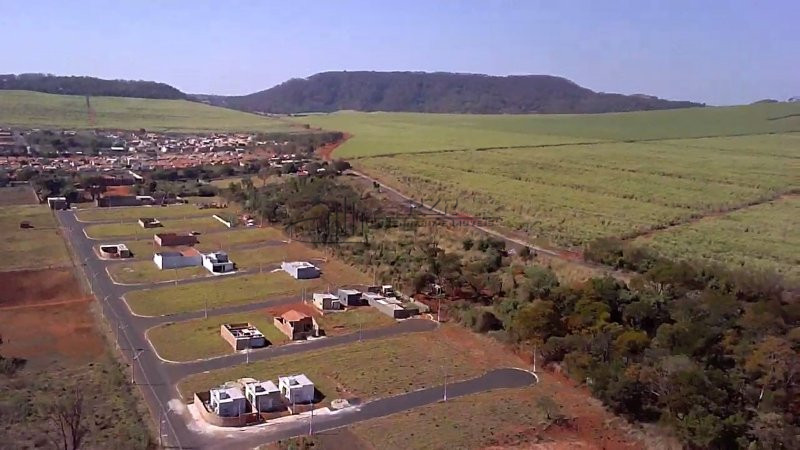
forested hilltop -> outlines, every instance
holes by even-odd
[[[494,76],[475,74],[404,72],[345,72],[322,72],[305,79],[293,79],[267,90],[243,96],[230,97],[218,96],[196,96],[200,100],[216,105],[253,112],[277,113],[328,112],[340,110],[445,113],[511,114],[528,113],[599,113],[696,107],[705,105],[686,101],[671,101],[645,95],[624,95],[595,92],[564,78],[546,75]]]
[[[46,74],[5,74],[0,76],[0,90],[24,90],[55,94],[145,98],[156,99],[186,99],[187,95],[172,86],[162,83],[150,81],[116,80],[108,80],[83,76],[61,76]]]

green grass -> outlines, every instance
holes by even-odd
[[[273,296],[300,295],[302,287],[311,290],[319,286],[319,281],[311,280],[305,282],[293,279],[283,272],[227,277],[223,276],[212,280],[183,285],[162,287],[154,289],[136,291],[126,294],[126,299],[131,308],[136,314],[153,316],[195,311],[204,309],[206,299],[210,309],[244,304],[267,300]]]
[[[318,323],[328,336],[348,334],[362,330],[390,326],[396,323],[394,320],[383,314],[371,307],[364,306],[341,312],[327,313],[321,317],[317,318]]]
[[[335,151],[335,155],[344,158],[364,157],[397,153],[513,146],[527,146],[581,142],[684,138],[794,131],[800,131],[800,116],[784,117],[800,113],[800,104],[780,103],[732,107],[702,108],[609,114],[579,115],[470,115],[403,113],[368,113],[344,112],[295,118],[296,122],[309,124],[326,129],[350,132],[354,136]]]
[[[440,204],[468,214],[497,217],[501,225],[526,232],[534,238],[561,245],[580,245],[601,236],[627,236],[686,220],[692,217],[745,205],[798,187],[800,146],[793,145],[799,135],[775,135],[751,138],[704,139],[693,141],[673,141],[654,143],[623,143],[488,151],[416,155],[371,158],[358,161],[359,166],[405,192],[430,203],[440,200]],[[738,139],[760,149],[756,152],[742,146]]]
[[[110,97],[91,97],[91,104],[95,112],[95,124],[88,123],[85,96],[58,95],[24,91],[1,91],[0,96],[0,122],[6,126],[52,128],[71,128],[80,129],[91,128],[137,130],[141,128],[153,131],[288,131],[294,129],[289,123],[284,121],[188,101]]]
[[[220,336],[220,325],[227,323],[240,323],[249,322],[262,332],[271,345],[280,345],[288,342],[288,338],[274,326],[272,317],[262,310],[245,313],[232,314],[175,323],[170,323],[153,328],[148,331],[148,338],[162,358],[174,361],[188,361],[235,353],[230,344]]]
[[[459,330],[459,339],[453,340],[444,335],[442,331],[418,333],[389,338],[352,343],[330,348],[240,365],[190,376],[179,382],[179,390],[185,399],[191,398],[193,392],[203,391],[228,381],[244,377],[251,377],[262,380],[275,379],[280,375],[305,373],[329,399],[356,396],[365,399],[390,396],[441,384],[444,376],[443,361],[447,362],[448,377],[451,381],[479,376],[491,368],[513,365],[516,360],[499,351],[497,344],[492,345],[464,330]]]
[[[86,222],[119,221],[135,221],[142,217],[154,217],[161,220],[193,217],[200,216],[208,217],[218,212],[223,213],[227,213],[231,211],[230,209],[200,209],[197,205],[191,204],[185,204],[183,205],[172,205],[164,207],[156,206],[123,207],[105,208],[92,208],[78,211],[76,215],[79,220]]]
[[[114,281],[127,284],[140,284],[161,282],[213,276],[203,267],[187,267],[175,269],[160,270],[154,262],[146,261],[139,261],[114,264],[108,267],[108,271],[111,275]]]
[[[742,268],[775,270],[791,279],[800,280],[800,229],[797,224],[800,219],[800,195],[786,198],[733,212],[729,214],[703,219],[697,222],[679,226],[644,237],[636,241],[653,247],[661,253],[677,259],[692,258],[726,263],[733,267]]]
[[[44,205],[26,205],[24,206],[10,206],[0,207],[0,251],[4,255],[0,262],[0,271],[43,268],[68,265],[70,261],[67,249],[58,229],[54,218],[50,209]],[[26,220],[35,228],[31,229],[19,229],[19,223]]]
[[[206,216],[186,219],[166,219],[162,221],[162,227],[144,229],[136,222],[97,224],[86,227],[85,231],[90,238],[103,239],[114,237],[126,237],[151,238],[155,233],[184,232],[194,231],[205,232],[215,230],[221,230],[226,228],[222,223],[212,217],[210,213]]]

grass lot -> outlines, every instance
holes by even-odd
[[[69,255],[64,242],[56,226],[55,220],[50,209],[44,205],[30,205],[28,206],[10,206],[0,207],[0,251],[4,255],[0,262],[0,271],[13,270],[27,268],[42,268],[54,266],[63,266],[69,264]],[[31,229],[19,229],[19,223],[26,220],[35,227]]]
[[[79,220],[86,222],[111,221],[135,221],[142,217],[154,217],[160,220],[173,219],[177,219],[200,216],[208,217],[218,212],[227,213],[230,209],[200,209],[196,204],[180,204],[182,205],[157,206],[120,207],[108,208],[93,208],[78,211],[76,215]]]
[[[243,377],[251,377],[262,380],[273,379],[288,373],[305,373],[329,400],[340,397],[357,396],[364,399],[390,396],[441,384],[444,376],[443,360],[447,362],[447,372],[450,380],[461,380],[481,375],[491,368],[521,365],[518,360],[501,349],[500,344],[453,325],[443,327],[437,331],[412,334],[390,338],[352,343],[321,350],[240,365],[190,376],[179,382],[179,389],[184,399],[190,398],[193,392],[202,391],[225,382]]]
[[[27,205],[34,205],[38,204],[37,198],[32,188],[28,185],[24,185],[20,186],[0,187],[0,206]]]
[[[222,223],[212,217],[210,213],[206,216],[186,219],[165,219],[162,223],[163,227],[144,229],[136,222],[97,224],[86,227],[86,232],[90,238],[99,239],[104,239],[114,237],[129,237],[152,238],[153,234],[157,233],[184,232],[194,231],[205,232],[213,230],[222,230],[226,228]]]
[[[179,280],[199,277],[212,276],[204,267],[188,267],[175,270],[160,270],[151,260],[143,260],[116,264],[109,267],[109,272],[116,282],[133,284],[138,283],[148,283],[175,280],[177,276]],[[238,270],[259,270],[261,264],[265,265],[279,263],[288,259],[306,259],[314,254],[310,250],[296,243],[273,246],[269,246],[228,251],[231,260],[235,262]],[[152,245],[141,243],[148,248],[148,256],[152,257]],[[213,249],[206,245],[205,249],[209,250]],[[197,247],[203,250],[204,244]]]
[[[295,118],[294,121],[332,130],[345,131],[355,135],[335,151],[335,156],[348,158],[414,152],[513,146],[527,146],[581,142],[684,138],[691,137],[721,136],[792,131],[800,131],[800,116],[786,117],[800,112],[800,104],[780,103],[733,107],[703,108],[609,114],[561,115],[475,115],[396,113],[368,113],[344,112]]]
[[[293,129],[288,122],[189,101],[111,97],[91,97],[91,104],[96,113],[96,123],[90,124],[87,120],[85,96],[58,95],[24,91],[1,91],[0,96],[0,122],[7,126],[24,127],[93,129],[114,129],[137,130],[141,128],[154,131],[288,131]]]
[[[462,397],[400,413],[359,423],[351,427],[353,433],[376,448],[482,449],[508,442],[511,449],[515,440],[528,441],[522,436],[517,436],[520,430],[535,428],[543,429],[540,425],[546,418],[536,404],[537,399],[541,397],[541,388],[536,386],[517,389],[503,389]]]
[[[324,331],[326,335],[330,336],[348,334],[362,330],[391,326],[397,322],[376,310],[375,308],[365,306],[341,312],[329,313],[317,318],[318,323]]]
[[[694,223],[679,226],[641,238],[637,242],[648,244],[668,256],[680,259],[688,257],[727,263],[734,267],[758,268],[775,270],[794,280],[800,280],[800,200],[800,196],[795,195],[778,200],[726,214],[707,218]]]
[[[273,318],[263,310],[246,313],[231,314],[175,323],[170,323],[150,329],[147,336],[161,357],[174,361],[187,361],[235,353],[230,344],[220,336],[220,325],[227,323],[239,323],[248,322],[257,327],[272,345],[280,345],[288,342],[288,338],[273,326]]]
[[[125,296],[128,303],[134,312],[141,315],[164,315],[201,310],[203,309],[207,298],[209,309],[244,304],[266,300],[273,296],[292,295],[299,295],[302,288],[312,290],[321,285],[319,280],[298,281],[283,272],[256,274],[231,277],[222,276],[213,280],[182,285],[130,292]]]
[[[580,245],[600,236],[626,236],[644,232],[705,214],[749,204],[797,188],[800,150],[797,133],[770,136],[647,143],[624,143],[470,152],[433,154],[370,158],[358,161],[359,165],[407,193],[432,203],[437,200],[453,209],[475,215],[497,217],[505,227],[526,232],[529,236],[560,245]]]

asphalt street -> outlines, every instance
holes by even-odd
[[[184,407],[174,410],[169,407],[181,398],[175,385],[181,378],[193,374],[244,363],[246,355],[238,354],[189,363],[170,363],[162,361],[152,350],[144,335],[147,329],[160,324],[203,317],[203,311],[156,317],[140,317],[132,314],[121,297],[126,293],[144,286],[122,286],[113,283],[105,270],[113,262],[98,259],[92,247],[99,241],[87,239],[83,231],[87,224],[77,221],[73,211],[58,211],[57,216],[71,247],[80,263],[93,293],[101,303],[103,313],[114,329],[121,349],[131,365],[131,376],[140,389],[153,417],[161,421],[160,427],[165,444],[177,448],[246,448],[277,440],[308,433],[308,425],[292,424],[279,424],[254,433],[249,431],[240,433],[235,442],[196,432],[187,425],[191,419]],[[374,401],[329,415],[320,416],[313,426],[316,431],[329,430],[439,401],[443,398],[444,387],[440,386]],[[394,326],[254,351],[249,356],[251,361],[264,360],[278,356],[294,354],[357,341],[386,337],[394,335],[432,330],[435,326],[434,322],[418,319],[402,321]],[[447,384],[448,399],[497,388],[526,386],[535,382],[535,376],[523,370],[513,369],[498,369],[475,379]],[[298,297],[281,297],[251,304],[208,310],[209,316],[254,310],[298,301]]]

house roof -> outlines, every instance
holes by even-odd
[[[308,317],[310,316],[295,310],[289,310],[281,315],[282,318],[288,321],[295,322],[293,321],[298,321]]]
[[[304,374],[298,374],[296,375],[287,376],[283,377],[279,377],[279,381],[291,386],[296,386],[298,385],[303,386],[312,385],[313,387],[313,382]]]

